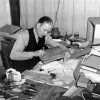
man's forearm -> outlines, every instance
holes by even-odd
[[[10,58],[13,60],[26,60],[34,58],[32,57],[36,55],[35,54],[34,52],[25,52],[21,53],[17,52],[16,53],[12,53],[10,54]]]

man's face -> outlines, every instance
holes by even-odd
[[[52,22],[51,24],[49,23],[45,23],[43,24],[39,24],[38,31],[38,36],[41,37],[48,35],[46,34],[51,34],[51,30],[53,26]]]

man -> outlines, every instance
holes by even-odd
[[[45,44],[49,44],[52,47],[60,46],[61,47],[64,49],[68,49],[59,43],[54,41],[50,35],[51,30],[53,26],[53,22],[52,19],[47,16],[43,16],[45,17],[40,18],[38,22],[35,26],[35,27],[24,31],[19,34],[10,54],[10,57],[13,62],[12,64],[15,64],[11,66],[14,66],[12,67],[21,72],[22,72],[27,69],[31,69],[32,68],[40,61],[39,57],[44,55],[45,53],[43,49],[45,45]]]

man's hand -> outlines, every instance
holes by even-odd
[[[39,50],[34,52],[36,56],[40,57],[41,56],[45,55],[46,54],[44,50]]]
[[[72,54],[75,52],[75,49],[69,49],[71,55]]]
[[[67,61],[71,56],[72,55],[68,52],[65,53],[64,61]]]

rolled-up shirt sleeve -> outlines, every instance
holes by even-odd
[[[29,39],[29,35],[27,30],[22,32],[18,35],[18,36],[12,49],[10,54],[10,58],[13,60],[23,60],[32,59],[33,56],[33,52],[25,52],[24,50],[28,43]]]

